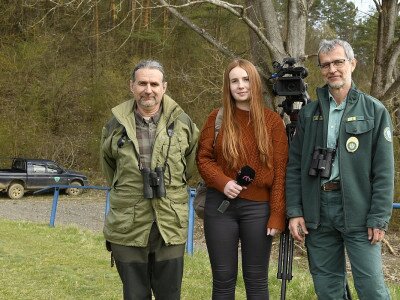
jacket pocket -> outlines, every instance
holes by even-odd
[[[180,228],[187,228],[188,226],[188,207],[187,209],[188,204],[176,203],[172,202],[171,205],[175,213],[175,216],[178,226],[180,226]]]
[[[361,120],[349,121],[346,122],[345,127],[347,133],[353,135],[357,135],[365,133],[373,129],[374,127],[374,120],[369,120],[367,119],[363,120],[359,119]]]
[[[116,200],[115,198],[111,201],[110,208],[105,221],[105,225],[109,230],[113,232],[126,233],[131,230],[134,224],[135,217],[135,213],[137,206],[141,198],[133,196],[133,197],[118,197]],[[134,198],[135,200],[131,199]]]
[[[132,227],[134,220],[134,207],[132,206],[130,207],[110,207],[110,211],[108,213],[105,224],[106,227],[115,232],[124,233],[128,232]]]

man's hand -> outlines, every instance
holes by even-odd
[[[375,228],[368,228],[368,240],[370,240],[371,244],[375,244],[382,241],[383,240],[385,235],[385,231],[381,229]]]
[[[291,234],[295,240],[302,242],[304,241],[304,236],[309,233],[308,232],[307,229],[305,225],[305,222],[303,217],[294,217],[296,218],[291,218],[289,221],[289,229]]]
[[[224,193],[229,199],[233,199],[237,197],[241,191],[242,191],[243,187],[237,184],[234,180],[230,180],[225,186],[224,189]]]

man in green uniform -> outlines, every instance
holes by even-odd
[[[177,103],[165,94],[167,85],[162,66],[158,61],[140,61],[133,71],[130,86],[134,98],[111,109],[114,117],[103,127],[101,145],[101,164],[108,183],[111,188],[110,195],[110,209],[107,215],[103,232],[109,248],[112,252],[123,286],[124,299],[152,299],[152,293],[156,299],[174,300],[180,299],[183,265],[184,246],[187,238],[188,214],[188,196],[187,183],[193,171],[198,135],[197,127]]]
[[[326,85],[317,89],[318,100],[307,105],[300,111],[296,131],[291,144],[287,170],[286,185],[287,213],[290,231],[295,240],[303,241],[304,237],[308,253],[309,265],[318,299],[324,300],[335,299],[347,299],[345,286],[346,278],[345,249],[350,260],[355,287],[360,300],[391,299],[382,274],[381,243],[388,225],[392,210],[394,183],[394,164],[391,120],[388,112],[378,100],[358,90],[352,82],[352,73],[356,66],[353,50],[347,42],[340,40],[322,40],[318,54],[319,65]]]

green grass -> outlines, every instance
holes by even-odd
[[[72,227],[61,227],[51,228],[44,224],[0,220],[0,299],[7,299],[114,299],[122,299],[121,284],[116,269],[110,269],[109,254],[105,249],[102,235]],[[211,273],[207,254],[205,250],[197,250],[192,257],[186,256],[185,261],[185,270],[182,291],[182,300],[211,299]],[[294,279],[288,284],[287,293],[287,299],[306,300],[316,299],[313,290],[311,278],[304,264],[305,257],[294,260]],[[271,299],[279,299],[281,282],[276,279],[276,259],[271,261],[270,280],[270,293]],[[236,300],[246,299],[243,281],[240,274],[237,285]],[[390,286],[393,299],[400,299],[400,287]]]

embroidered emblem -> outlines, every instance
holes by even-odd
[[[60,178],[61,177],[54,177],[55,182],[59,182]]]
[[[323,116],[321,115],[315,115],[317,116],[313,116],[313,121],[322,121],[323,120]]]
[[[387,141],[392,142],[392,136],[391,131],[389,127],[385,127],[387,128],[384,128],[384,136]]]
[[[347,151],[353,153],[351,152],[355,152],[358,149],[359,143],[358,139],[355,137],[351,137],[347,140],[346,145],[346,147]]]

